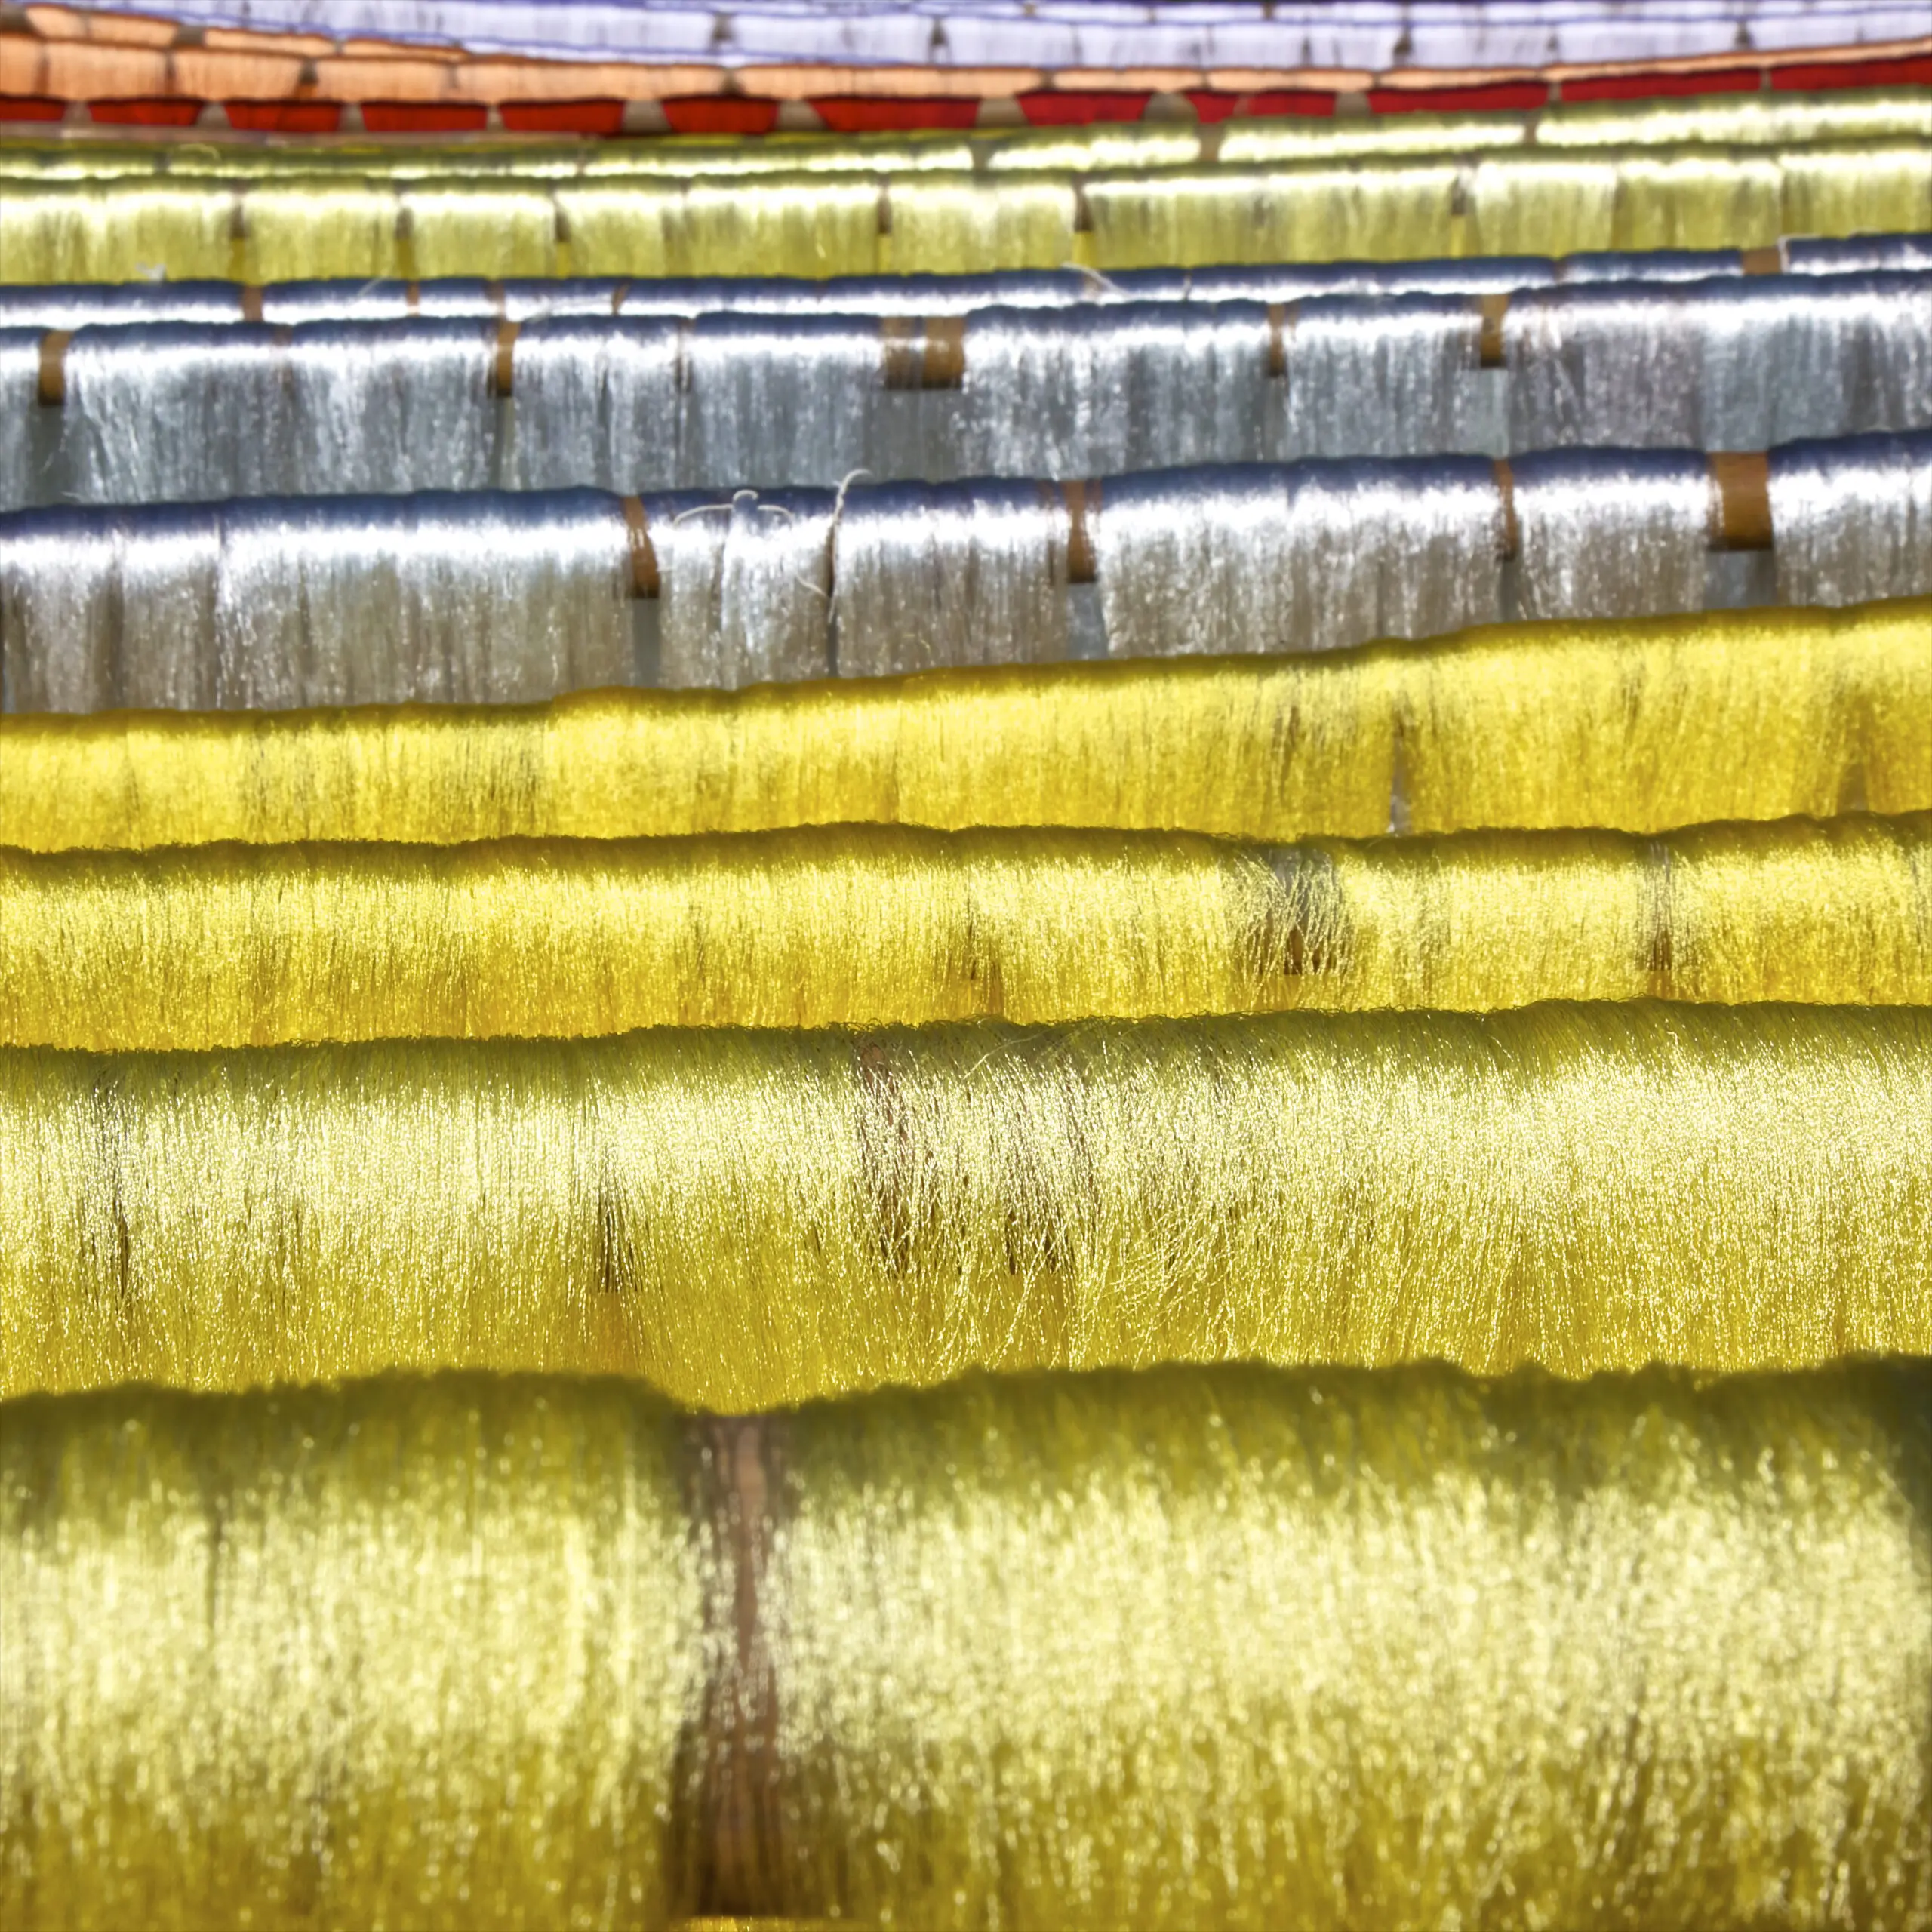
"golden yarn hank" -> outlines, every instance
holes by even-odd
[[[1174,833],[849,826],[646,841],[514,840],[466,846],[214,846],[38,854],[0,851],[0,1044],[122,1051],[399,1038],[579,1037],[659,1026],[866,1026],[1003,1017],[1026,1023],[1294,1009],[1501,1008],[1555,998],[1932,1004],[1932,814],[1709,826],[1649,838],[1603,832],[1478,832],[1254,847]]]
[[[1687,618],[1488,627],[1441,639],[1303,656],[1012,666],[724,691],[612,691],[533,706],[413,706],[281,713],[131,713],[0,716],[0,844],[35,851],[317,839],[453,843],[506,836],[632,838],[851,823],[1186,830],[1258,841],[1470,829],[1597,826],[1646,833],[1713,820],[1932,810],[1932,601],[1904,599],[1861,607],[1714,613]]]
[[[137,1387],[0,1409],[0,1597],[8,1604],[8,1697],[0,1705],[0,1915],[20,1932],[230,1924],[660,1927],[678,1912],[785,1912],[931,1927],[1202,1928],[1781,1925],[1908,1931],[1932,1922],[1932,1383],[1922,1361],[1761,1377],[1472,1380],[1438,1365],[1390,1371],[1223,1370],[974,1380],[741,1421],[681,1417],[635,1384],[453,1377],[210,1398]]]
[[[1661,1361],[1712,1370],[1807,1365],[1850,1352],[1932,1352],[1932,1009],[1635,1003],[1537,1006],[1483,1015],[1389,1012],[1013,1026],[992,1022],[873,1033],[657,1029],[598,1041],[398,1043],[114,1057],[0,1049],[0,1331],[10,1338],[0,1391],[89,1388],[131,1378],[215,1388],[417,1367],[625,1371],[704,1406],[754,1407],[891,1382],[930,1383],[977,1366],[1086,1367],[1191,1359],[1383,1364],[1437,1357],[1487,1373],[1531,1361],[1570,1376]]]

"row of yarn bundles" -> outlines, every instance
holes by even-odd
[[[1839,263],[1832,273],[1539,287],[1473,266],[1467,290],[1017,306],[927,299],[903,314],[616,315],[344,321],[109,324],[58,291],[7,350],[32,475],[0,525],[1,1581],[11,1663],[0,1734],[0,1895],[9,1924],[666,1924],[692,1912],[979,1926],[1932,1924],[1932,402],[1923,272]]]
[[[1611,618],[1764,604],[1833,606],[1932,593],[1932,437],[1924,432],[1784,446],[1763,463],[1761,549],[1724,548],[1730,472],[1690,451],[1549,451],[1498,467],[1481,458],[1367,460],[1150,471],[1086,485],[1073,496],[1044,484],[1002,481],[617,497],[589,491],[242,500],[217,506],[32,511],[0,515],[0,709],[23,712],[448,701],[512,703],[608,685],[724,686],[1004,663],[1346,649],[1381,638],[1423,638],[1507,618]]]
[[[1521,290],[1491,300],[1453,294],[1206,302],[1103,303],[1072,310],[978,307],[946,324],[854,315],[540,318],[516,325],[455,318],[273,325],[125,324],[61,334],[0,331],[0,386],[14,420],[0,502],[143,502],[403,488],[835,487],[851,475],[931,481],[975,476],[1091,476],[1183,463],[1519,452],[1570,445],[1734,449],[1918,426],[1932,410],[1932,285],[1921,272]],[[48,408],[50,352],[57,358],[58,408]]]

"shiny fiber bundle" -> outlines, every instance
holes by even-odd
[[[1924,604],[1903,602],[1844,611],[1730,612],[1637,624],[1503,627],[1432,642],[1285,658],[1020,666],[720,693],[602,692],[537,707],[0,718],[0,844],[34,850],[314,839],[450,843],[509,835],[621,838],[867,821],[936,827],[1055,826],[1189,830],[1263,840],[1470,828],[1597,826],[1647,832],[1714,820],[1932,809],[1932,660]]]
[[[525,702],[634,678],[629,548],[623,514],[613,498],[581,493],[245,501],[203,508],[30,512],[0,521],[0,658],[8,707],[16,711],[97,711],[118,706],[237,709],[417,701]]]
[[[1107,1022],[1032,1030],[992,1022],[882,1032],[657,1029],[593,1041],[432,1041],[103,1057],[48,1050],[0,1049],[0,1196],[10,1204],[0,1277],[6,1390],[87,1387],[132,1378],[213,1387],[414,1367],[626,1370],[703,1406],[755,1407],[880,1383],[941,1380],[971,1367],[1100,1366],[1192,1358],[1378,1363],[1438,1357],[1487,1372],[1534,1361],[1569,1375],[1660,1360],[1714,1369],[1801,1364],[1863,1351],[1932,1352],[1932,1014],[1922,1008],[1544,1005],[1478,1016],[1406,1012]]]
[[[1032,483],[987,481],[934,489],[905,484],[849,492],[835,521],[832,548],[834,661],[840,675],[863,676],[1001,662],[1043,663],[1069,655],[1068,521],[1059,496]]]
[[[1189,299],[969,309],[943,337],[943,319],[825,313],[537,317],[488,337],[478,321],[420,318],[265,328],[150,325],[82,329],[63,353],[79,374],[61,410],[42,409],[23,382],[11,400],[22,438],[14,502],[156,500],[386,486],[383,464],[407,445],[401,487],[466,488],[499,475],[521,488],[596,486],[626,493],[689,488],[838,487],[851,478],[1084,477],[1184,463],[1504,452],[1578,443],[1755,451],[1782,438],[1894,430],[1932,419],[1932,276],[1798,276],[1556,288],[1509,297],[1501,321],[1507,374],[1480,368],[1486,321],[1467,294],[1332,295],[1290,303]],[[314,449],[263,451],[246,436],[253,411],[272,426],[314,418],[330,438]],[[446,443],[412,441],[424,423],[448,431]]]
[[[1018,481],[648,495],[628,502],[589,491],[259,500],[204,508],[100,506],[0,515],[0,651],[11,711],[537,700],[598,684],[724,687],[1066,657],[1334,651],[1384,638],[1425,639],[1503,615],[1509,589],[1531,619],[1630,617],[1701,609],[1724,497],[1696,454],[1592,451],[1523,457],[1506,478],[1481,458],[1371,459],[1139,472],[1078,491]],[[1784,594],[1796,602],[1836,602],[1854,585],[1875,596],[1926,587],[1903,471],[1932,472],[1932,436],[1881,445],[1854,438],[1778,457]],[[1825,484],[1796,490],[1788,479],[1816,470]],[[1073,596],[1075,565],[1098,592]]]
[[[16,1932],[204,1932],[210,1926],[663,1927],[678,1888],[668,1823],[688,1782],[679,1755],[702,1722],[706,1562],[688,1523],[679,1418],[633,1387],[446,1378],[213,1402],[155,1392],[11,1405],[0,1414],[0,1600],[8,1604],[8,1696],[0,1701],[0,1917]]]
[[[1512,465],[1512,506],[1516,530],[1518,608],[1524,620],[1561,618],[1580,611],[1608,618],[1699,611],[1706,602],[1706,569],[1715,508],[1709,466],[1700,455],[1678,452],[1562,451],[1525,457]]]
[[[1083,184],[1093,228],[1094,265],[1104,269],[1287,260],[1389,260],[1451,254],[1552,255],[1593,250],[1767,246],[1784,232],[1841,236],[1869,230],[1912,232],[1932,228],[1932,152],[1922,142],[1878,142],[1727,154],[1714,150],[1640,149],[1484,155],[1469,164],[1425,160],[1181,171],[1142,177],[1095,175]]]
[[[990,1379],[737,1422],[680,1418],[634,1385],[458,1378],[199,1398],[144,1389],[8,1405],[0,1433],[0,1584],[14,1610],[14,1692],[0,1712],[0,1778],[22,1801],[6,1822],[0,1906],[23,1932],[251,1922],[660,1927],[678,1909],[835,1913],[841,1922],[1059,1929],[1571,1924],[1923,1927],[1932,1912],[1921,1823],[1932,1790],[1932,1540],[1924,1367],[1901,1363],[1708,1381],[1659,1371],[1574,1386],[1420,1368],[1378,1376],[1241,1369]],[[281,1669],[291,1626],[333,1667]]]
[[[1660,1372],[1568,1389],[1527,1378],[1483,1385],[1434,1367],[1378,1377],[1237,1371],[1008,1381],[808,1409],[764,1435],[771,1500],[758,1608],[768,1642],[771,1749],[746,1724],[740,1777],[773,1771],[759,1903],[926,1927],[1241,1929],[1740,1927],[1921,1928],[1932,1921],[1932,1375],[1918,1363],[1704,1383]]]
[[[37,479],[32,432],[39,412],[38,396],[41,343],[37,332],[0,328],[0,509],[30,501]]]
[[[724,500],[697,496],[649,498],[643,505],[660,582],[658,682],[672,687],[712,686],[729,690],[763,681],[822,678],[832,670],[829,631],[834,500],[823,492],[746,491]]]
[[[962,474],[1081,475],[1201,460],[1255,461],[1281,454],[1283,388],[1269,380],[1269,327],[1266,309],[1257,304],[1149,303],[1069,311],[982,310],[967,318],[964,341],[964,379],[943,452]]]
[[[388,1038],[602,1035],[654,1026],[878,1026],[1002,1016],[1021,1023],[1310,1008],[1500,1008],[1554,998],[1932,1004],[1932,817],[1700,827],[1646,840],[1611,832],[1477,833],[1256,848],[1175,834],[837,827],[691,840],[511,841],[451,848],[375,844],[0,855],[0,1043],[103,1051],[160,1050]]]
[[[653,317],[613,317],[607,297],[601,314],[547,318],[525,324],[515,343],[508,477],[518,488],[537,491],[584,485],[627,492],[678,482],[685,332],[677,319]],[[721,480],[728,488],[752,478],[735,475]]]
[[[1852,439],[1830,445],[1798,445],[1772,452],[1769,465],[1769,493],[1779,596],[1789,603],[1839,606],[1874,598],[1908,597],[1932,593],[1932,429],[1911,435]]]
[[[1088,265],[1103,269],[1275,261],[1387,260],[1459,254],[1559,254],[1586,250],[1765,246],[1787,233],[1833,236],[1932,229],[1932,155],[1922,140],[1894,137],[1736,150],[1694,146],[1513,152],[1460,159],[1397,157],[1076,172],[925,172],[898,180],[819,173],[574,179],[515,189],[485,177],[451,176],[431,186],[355,177],[286,180],[57,180],[11,182],[0,213],[0,280],[18,283],[230,277],[257,283],[312,276],[846,275],[1061,268],[1091,246]]]
[[[1491,465],[1481,459],[1453,457],[1397,463],[1371,460],[1145,473],[1108,480],[1091,528],[1108,648],[1114,657],[1334,651],[1376,638],[1431,636],[1500,617],[1504,518]]]
[[[1282,355],[1287,393],[1284,454],[1301,457],[1399,457],[1485,451],[1495,439],[1478,374],[1482,319],[1473,303],[1459,297],[1418,294],[1385,298],[1331,297],[1299,303],[1290,310],[1284,328]]]
[[[1799,274],[1666,287],[1617,285],[1531,291],[1512,297],[1503,320],[1512,448],[1530,450],[1577,444],[1746,451],[1804,438],[1917,428],[1932,421],[1932,283],[1917,275],[1820,277]]]
[[[108,503],[183,501],[244,496],[486,487],[491,481],[495,426],[489,401],[496,335],[487,324],[461,321],[417,323],[400,341],[383,325],[318,324],[290,332],[258,326],[143,328],[78,334],[66,350],[59,460],[72,500]]]
[[[1065,251],[1042,262],[881,260],[880,185],[872,179],[792,174],[744,180],[722,176],[654,182],[608,178],[558,184],[552,194],[560,229],[569,235],[568,272],[578,275],[646,277],[705,275],[820,277],[878,272],[889,267],[950,271],[972,268],[1063,265]],[[1022,195],[1035,192],[1030,183],[1014,184]],[[549,272],[562,273],[567,266],[560,260]]]
[[[700,487],[780,486],[792,483],[836,485],[850,472],[867,468],[875,437],[868,434],[883,393],[880,328],[871,318],[718,316],[702,318],[690,326],[683,343],[681,380],[686,391],[679,429],[677,481]]]

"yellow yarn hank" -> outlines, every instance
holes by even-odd
[[[0,844],[32,851],[312,840],[455,843],[507,836],[626,838],[854,823],[1173,829],[1263,841],[1483,828],[1605,827],[1647,833],[1708,821],[1932,809],[1932,601],[1906,600],[1860,608],[1725,612],[1663,620],[1491,627],[1444,638],[1314,655],[1012,666],[718,692],[621,691],[571,696],[540,707],[420,706],[276,713],[12,715],[0,717]]]
[[[1789,1926],[1923,1928],[1932,1922],[1931,1376],[1916,1364],[1709,1383],[1662,1373],[1564,1388],[1529,1377],[1485,1386],[1435,1368],[1374,1374],[1170,1372],[1147,1377],[979,1380],[956,1390],[808,1410],[789,1423],[768,1580],[786,1859],[780,1901],[834,1901],[854,1921],[940,1928],[1346,1928]]]
[[[8,1604],[8,1687],[0,1711],[0,1915],[22,1932],[220,1925],[653,1927],[715,1897],[721,1863],[765,1906],[918,1927],[1266,1928],[1785,1924],[1922,1931],[1932,1915],[1924,1817],[1932,1799],[1932,1386],[1922,1361],[1764,1377],[1472,1380],[1438,1366],[1375,1373],[1229,1369],[995,1379],[823,1405],[731,1429],[736,1452],[635,1384],[451,1377],[211,1398],[134,1387],[0,1409],[0,1599]]]
[[[1062,174],[1012,170],[878,177],[828,172],[519,180],[488,174],[409,181],[358,174],[300,180],[116,176],[19,179],[0,205],[0,282],[232,277],[255,281],[328,275],[832,275],[1066,266],[1080,211],[1091,223],[1091,265],[1103,269],[1505,254],[1560,254],[1587,249],[1758,247],[1789,232],[1918,232],[1932,226],[1932,148],[1921,139],[1894,138],[1752,149],[1701,146],[1484,152],[1472,164],[1450,155],[1347,158]]]
[[[1568,1376],[1662,1360],[1709,1370],[1801,1365],[1861,1350],[1932,1352],[1932,1010],[1678,1005],[1546,1005],[1483,1016],[1392,1013],[1118,1022],[1026,1030],[991,1023],[867,1034],[659,1029],[600,1041],[424,1042],[106,1057],[37,1049],[0,1051],[0,1329],[8,1338],[0,1393],[144,1379],[207,1388],[442,1366],[638,1372],[680,1401],[735,1409],[989,1367],[1091,1367],[1192,1359],[1376,1364],[1438,1357],[1486,1373],[1534,1361]]]
[[[456,177],[530,180],[614,180],[849,173],[878,176],[982,171],[1071,173],[1197,167],[1216,158],[1227,164],[1469,154],[1527,147],[1614,148],[1670,146],[1795,147],[1855,140],[1932,139],[1932,107],[1923,88],[1557,105],[1534,113],[1405,113],[1359,120],[1237,119],[1209,130],[1161,123],[849,136],[772,134],[751,139],[689,137],[588,146],[581,142],[338,142],[326,146],[14,140],[0,143],[0,179],[57,180],[164,177],[171,180],[254,180],[300,175],[421,180]]]
[[[1002,1017],[1020,1022],[1387,1007],[1487,1010],[1562,998],[1932,1004],[1932,814],[1701,827],[1649,839],[1609,832],[1489,832],[1257,848],[1176,834],[838,827],[663,841],[511,841],[470,846],[226,846],[39,855],[0,851],[0,1044],[120,1051],[404,1038],[583,1037],[659,1026],[866,1026]]]
[[[1484,153],[1467,165],[1451,158],[1220,167],[1137,177],[1095,177],[1084,184],[1097,266],[1103,268],[1499,254],[1559,255],[1591,250],[1764,246],[1796,232],[1838,235],[1869,229],[1918,232],[1932,221],[1932,151],[1921,140],[1900,140],[1786,149],[1657,149]],[[1858,180],[1857,192],[1822,195],[1813,184],[1824,178]]]
[[[660,1401],[622,1385],[540,1385],[480,1377],[387,1382],[220,1403],[150,1390],[10,1404],[0,1415],[0,1601],[7,1604],[8,1696],[0,1702],[0,1916],[14,1932],[205,1932],[209,1927],[572,1927],[665,1924],[675,1882],[666,1823],[680,1789],[679,1748],[700,1714],[703,1565],[685,1525],[676,1418]]]

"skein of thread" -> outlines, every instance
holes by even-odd
[[[1771,452],[1767,485],[1779,596],[1789,603],[1845,605],[1874,597],[1903,597],[1932,593],[1932,435],[1862,438],[1832,445],[1800,444]]]
[[[498,344],[494,327],[474,321],[424,321],[405,326],[343,322],[285,331],[259,325],[155,327],[79,331],[65,351],[60,458],[64,499],[108,503],[177,502],[273,494],[485,488],[492,480],[495,422],[489,403]]]
[[[1003,1017],[1019,1022],[1403,1006],[1480,1011],[1563,998],[1932,1004],[1932,815],[1701,827],[1647,839],[1607,832],[1478,833],[1273,848],[1226,844],[1189,835],[841,827],[688,840],[515,841],[452,848],[374,844],[29,854],[0,851],[0,1044],[124,1051],[383,1038],[600,1036],[651,1026],[866,1026]]]
[[[1638,623],[1502,627],[1442,640],[1292,657],[1017,666],[722,692],[600,692],[528,707],[0,717],[0,844],[32,851],[323,839],[451,844],[503,836],[638,837],[848,823],[1169,829],[1260,840],[1478,829],[1597,826],[1647,833],[1714,820],[1932,810],[1932,668],[1924,604],[1903,601],[1852,609],[1732,612]]]
[[[412,1367],[625,1371],[706,1407],[761,1407],[877,1383],[936,1382],[974,1367],[1092,1367],[1193,1358],[1381,1363],[1436,1357],[1487,1373],[1533,1361],[1569,1376],[1663,1360],[1710,1370],[1807,1364],[1853,1352],[1932,1352],[1932,1015],[1924,1008],[1600,1004],[1470,1014],[1389,1013],[1084,1023],[1032,1030],[993,1022],[879,1032],[656,1029],[594,1041],[426,1041],[114,1057],[0,1049],[0,1184],[10,1218],[0,1276],[6,1389],[84,1388],[131,1378],[215,1388]]]
[[[155,1392],[14,1404],[0,1410],[0,1598],[8,1604],[8,1696],[0,1702],[0,1916],[19,1932],[103,1932],[134,1924],[176,1932],[221,1925],[665,1927],[680,1889],[669,1821],[688,1803],[681,1753],[703,1726],[708,1558],[687,1517],[681,1421],[648,1393],[620,1383],[553,1385],[481,1377],[372,1383],[217,1404]]]
[[[1764,1377],[1472,1380],[1438,1366],[1372,1374],[1234,1369],[975,1380],[749,1419],[681,1417],[635,1384],[453,1377],[200,1398],[146,1389],[8,1404],[0,1432],[0,1586],[12,1608],[0,1774],[10,1792],[0,1904],[22,1932],[328,1922],[663,1926],[676,1911],[832,1912],[841,1920],[946,1927],[1238,1928],[1494,1924],[1923,1927],[1932,1909],[1922,1820],[1932,1795],[1932,1388],[1922,1361]]]
[[[0,666],[9,710],[91,711],[126,706],[229,709],[419,701],[493,703],[543,700],[564,691],[634,681],[631,542],[619,501],[589,492],[249,500],[217,506],[36,512],[0,519]]]
[[[1509,589],[1528,618],[1632,617],[1703,606],[1711,552],[1755,519],[1748,543],[1786,547],[1778,578],[1791,601],[1817,604],[1932,589],[1912,506],[1932,497],[1932,435],[1801,446],[1769,458],[1601,451],[1546,453],[1500,468],[1479,458],[1384,460],[1164,471],[1062,487],[1003,481],[618,498],[587,491],[297,500],[17,512],[0,518],[0,697],[12,711],[528,701],[600,685],[720,685],[897,673],[982,663],[1044,663],[1103,648],[1115,657],[1336,650],[1383,638],[1426,638],[1501,615]],[[1812,476],[1765,504],[1767,460],[1784,477]],[[1076,606],[1069,585],[1094,579],[1098,595]]]
[[[1919,428],[1932,421],[1932,288],[1921,275],[1780,275],[1689,285],[1560,288],[1511,297],[1501,324],[1509,389],[1510,448],[1516,451],[1581,445],[1738,450],[1822,436]]]
[[[1932,1910],[1923,1823],[1932,1795],[1931,1378],[1915,1363],[1703,1384],[1660,1373],[1561,1389],[1527,1378],[1483,1386],[1435,1368],[1377,1376],[1174,1372],[1130,1379],[978,1380],[958,1390],[809,1410],[771,1427],[760,1620],[775,1752],[737,1753],[742,1780],[774,1765],[761,1902],[931,1927],[1420,1927],[1463,1924],[1923,1926]]]

